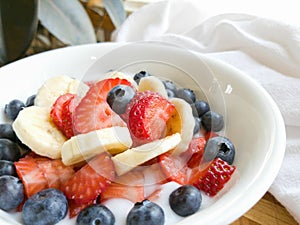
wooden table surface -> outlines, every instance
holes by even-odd
[[[240,218],[236,221],[231,224],[232,225],[298,225],[298,224],[295,220],[289,213],[270,193],[266,193],[260,201],[247,212]]]

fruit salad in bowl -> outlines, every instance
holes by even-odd
[[[83,74],[77,76],[67,69],[64,75],[58,75],[50,72],[25,96],[11,95],[3,102],[0,129],[0,145],[1,149],[0,170],[0,221],[9,224],[41,225],[46,224],[76,225],[87,224],[183,224],[194,223],[209,224],[214,210],[217,214],[224,210],[220,205],[231,207],[256,180],[264,167],[270,176],[275,176],[274,170],[268,170],[269,151],[275,151],[269,137],[278,135],[273,128],[269,134],[263,128],[261,132],[262,138],[258,139],[254,131],[245,131],[247,139],[243,142],[239,141],[238,135],[245,127],[254,128],[257,122],[262,121],[262,116],[277,113],[276,106],[268,111],[264,108],[258,112],[253,112],[253,103],[248,100],[249,95],[241,100],[239,94],[243,94],[247,86],[245,82],[238,83],[235,77],[227,76],[224,82],[218,73],[226,69],[234,74],[239,73],[223,66],[170,46],[165,49],[168,54],[158,54],[161,47],[149,43],[145,45],[106,47],[109,53],[91,57]],[[214,219],[214,224],[223,224],[232,221],[255,203],[253,200],[244,202],[243,207],[233,214]],[[233,103],[240,100],[244,108],[240,110],[242,117],[250,111],[254,113],[248,123],[233,114]],[[253,162],[249,164],[249,153],[244,145],[254,141]],[[132,51],[126,63],[121,56],[117,65],[111,58],[124,55],[128,48]],[[267,183],[255,191],[256,199],[266,191]],[[49,54],[45,53],[38,60],[49,60]],[[187,59],[191,64],[198,63],[195,67],[184,66]],[[12,63],[3,69],[3,74],[13,67]],[[249,174],[254,164],[260,169]],[[139,55],[141,48],[147,51],[148,55]],[[90,54],[97,52],[86,46],[90,50],[82,52]],[[193,73],[197,70],[203,74],[198,77]],[[171,55],[176,55],[175,59],[167,59]],[[77,48],[68,48],[72,53]],[[263,107],[260,101],[255,106]],[[65,57],[63,49],[60,57]],[[258,92],[265,94],[262,90],[258,88]],[[279,120],[276,126],[282,126]],[[197,221],[203,216],[203,221]]]

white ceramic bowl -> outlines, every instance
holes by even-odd
[[[218,224],[228,224],[239,218],[257,202],[269,188],[278,172],[284,155],[285,145],[285,129],[282,117],[275,103],[263,88],[243,73],[215,59],[172,46],[155,43],[143,43],[125,44],[102,43],[64,48],[36,55],[10,64],[0,69],[0,92],[1,96],[0,103],[1,107],[0,122],[4,122],[3,108],[6,103],[15,98],[25,101],[27,97],[35,93],[40,86],[47,78],[57,75],[66,75],[84,80],[97,78],[110,69],[120,70],[126,72],[136,72],[143,69],[155,75],[174,80],[181,86],[190,87],[196,91],[197,95],[208,100],[212,108],[224,115],[226,125],[222,133],[231,139],[236,148],[236,157],[234,163],[240,176],[228,190],[217,196],[213,204],[193,215],[182,220],[178,225],[207,224],[211,225]],[[0,211],[0,224],[18,224],[5,213]]]

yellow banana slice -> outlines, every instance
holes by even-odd
[[[157,156],[173,149],[180,143],[181,139],[179,132],[174,134],[166,137],[162,139],[151,142],[134,148],[129,149],[119,154],[115,155],[112,159],[114,163],[117,175],[121,175],[127,173],[127,172],[141,164]]]
[[[67,76],[57,76],[50,78],[44,82],[44,83],[39,89],[36,96],[34,104],[38,106],[47,107],[51,107],[56,100],[59,96],[66,93],[70,93],[75,94],[80,97],[84,96],[87,91],[90,88],[85,84],[76,79],[71,78]]]
[[[195,121],[192,113],[192,109],[190,105],[185,100],[178,98],[174,98],[170,99],[170,101],[174,105],[176,110],[169,120],[167,121],[166,126],[166,135],[170,135],[174,133],[180,133],[181,137],[181,141],[178,145],[174,150],[174,154],[179,154],[183,152],[188,148],[189,144],[193,137],[193,132],[195,124]]]
[[[129,131],[127,127],[120,127],[116,126],[116,127],[105,128],[87,133],[74,136],[65,142],[62,147],[62,160],[65,165],[70,165],[78,163],[88,159],[102,152],[107,151],[113,155],[122,152],[127,149],[132,145],[132,140]]]
[[[160,93],[163,97],[168,98],[167,92],[163,83],[160,79],[154,76],[147,76],[149,77],[144,77],[140,80],[138,88],[138,91],[142,92],[147,90]]]
[[[12,125],[15,132],[20,141],[29,147],[33,151],[39,155],[48,157],[53,159],[57,159],[61,157],[61,149],[63,144],[66,140],[66,138],[56,127],[52,122],[50,116],[48,108],[44,107],[35,106],[31,106],[21,110],[16,119]]]

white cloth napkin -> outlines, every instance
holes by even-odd
[[[191,1],[182,0],[180,1],[162,1],[147,5],[131,15],[114,34],[112,40],[119,42],[125,42],[149,40],[167,41],[208,55],[221,60],[236,67],[256,80],[268,91],[278,105],[285,121],[287,136],[286,152],[282,167],[276,179],[269,190],[287,209],[300,224],[300,27],[275,20],[246,14],[229,13],[212,16],[202,10],[204,6]]]

